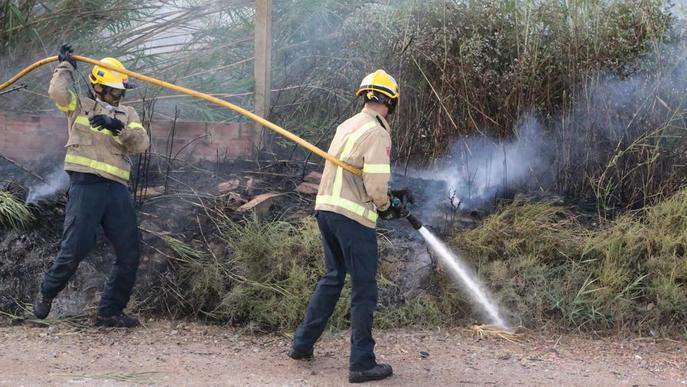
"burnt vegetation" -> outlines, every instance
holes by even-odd
[[[685,166],[687,159],[683,103],[686,89],[684,22],[673,3],[658,0],[574,1],[346,1],[285,0],[274,3],[272,121],[325,149],[337,124],[360,108],[352,93],[361,75],[382,67],[398,78],[402,100],[392,121],[394,171],[401,174],[413,168],[429,172],[449,153],[454,166],[470,176],[474,166],[475,139],[503,148],[505,162],[506,144],[524,137],[528,125],[536,124],[534,152],[544,157],[546,167],[533,166],[515,180],[506,166],[498,183],[518,197],[492,207],[493,213],[467,229],[453,220],[457,213],[451,198],[450,224],[440,231],[470,258],[516,325],[541,326],[553,321],[564,327],[683,333],[687,307]],[[153,213],[159,218],[175,208],[188,216],[183,228],[172,230],[160,222],[145,231],[146,251],[164,262],[139,286],[138,307],[147,313],[207,319],[262,330],[293,330],[322,268],[319,236],[313,220],[307,216],[312,200],[294,195],[268,217],[237,214],[236,197],[208,193],[194,181],[178,182],[177,169],[217,182],[228,177],[223,168],[246,169],[218,159],[216,166],[193,168],[164,151],[152,149],[145,185],[164,184],[164,195],[175,195],[181,205]],[[64,40],[89,57],[118,56],[132,70],[222,97],[241,106],[252,107],[253,13],[251,1],[200,2],[172,1],[145,3],[122,0],[31,1],[0,0],[0,75],[4,80],[32,60],[49,55]],[[380,327],[453,324],[472,320],[476,315],[441,271],[433,271],[413,296],[398,290],[406,257],[395,247],[405,235],[391,233],[382,244]],[[242,121],[232,113],[188,98],[165,94],[149,85],[141,85],[127,97],[148,119],[190,119],[216,121]],[[308,170],[319,170],[322,161],[283,139],[275,138],[273,149],[261,155],[256,170],[288,177],[265,182],[290,190]],[[3,100],[2,111],[56,113],[45,96],[47,67],[30,75],[17,98]],[[0,191],[0,229],[31,228],[37,210],[24,208],[16,195]],[[345,289],[331,324],[334,329],[346,327],[348,293]],[[270,191],[267,187],[257,191],[239,191],[243,196]],[[3,258],[12,250],[0,244]]]

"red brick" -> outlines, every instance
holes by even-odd
[[[239,123],[208,123],[208,130],[210,137],[213,142],[225,143],[232,140],[239,139],[241,134],[241,128]]]
[[[64,117],[40,116],[39,120],[40,124],[40,128],[44,131],[50,131],[61,130],[66,132],[67,124],[67,119]]]
[[[159,196],[163,194],[164,192],[164,186],[160,186],[156,187],[147,187],[143,189],[142,196],[144,198],[151,198]]]
[[[33,159],[29,156],[36,154],[34,151],[23,146],[15,146],[13,147],[8,147],[2,150],[3,155],[18,162],[23,162]]]
[[[273,204],[277,202],[282,194],[276,193],[270,193],[260,194],[255,197],[250,201],[239,208],[238,211],[241,212],[255,211],[258,216],[265,215],[269,211]]]
[[[314,171],[311,171],[304,179],[305,183],[306,182],[318,184],[320,183],[322,177],[322,173]]]
[[[152,123],[152,135],[154,138],[165,139],[169,138],[172,129],[174,126],[174,136],[175,140],[180,138],[185,139],[189,139],[208,135],[207,124],[208,123],[202,122],[178,121],[175,123],[171,121],[156,121]]]
[[[181,147],[175,147],[172,152],[171,157],[183,160],[197,160],[193,156],[197,151],[197,144],[193,144],[182,149]]]
[[[207,124],[202,122],[177,122],[175,132],[175,137],[188,138],[194,138],[206,136],[208,135]]]
[[[178,121],[176,125],[172,156],[184,148],[179,157],[197,160],[216,160],[218,152],[220,158],[239,159],[250,158],[253,153],[254,124],[250,123],[239,123],[229,122],[217,123]],[[27,115],[12,113],[0,114],[0,150],[6,155],[11,155],[23,161],[32,161],[37,157],[41,159],[55,158],[60,160],[64,154],[64,145],[67,141],[66,118],[59,116]],[[152,149],[158,153],[165,154],[173,121],[154,121],[152,125]]]
[[[172,127],[172,121],[156,121],[151,123],[151,128],[150,128],[153,139],[154,138],[166,139],[168,137]]]
[[[314,183],[304,182],[297,186],[298,187],[294,190],[300,193],[314,195],[318,193],[319,185],[319,184]]]
[[[240,186],[240,180],[238,179],[233,179],[226,181],[222,182],[217,185],[217,189],[219,193],[226,193],[230,191],[232,191],[236,189]]]
[[[165,140],[153,137],[151,140],[151,149],[156,149],[158,153],[163,152],[164,152],[165,148],[166,142]]]
[[[221,155],[222,151],[218,144],[200,144],[195,150],[192,156],[194,160],[217,160],[218,150]]]
[[[178,158],[191,161],[208,160],[216,160],[218,150],[222,153],[221,149],[215,144],[209,144],[198,141],[187,147],[179,154]],[[174,153],[177,153],[176,149]],[[180,148],[174,148],[177,149],[182,149]]]
[[[39,115],[29,114],[11,113],[11,112],[7,114],[7,120],[10,121],[34,122],[38,122],[40,121],[40,117]]]
[[[253,153],[253,145],[252,141],[246,140],[235,140],[228,143],[226,147],[227,159],[246,159],[251,157]]]
[[[241,139],[253,140],[256,136],[256,133],[255,124],[251,123],[241,123],[240,136]],[[271,129],[267,129],[265,130],[269,130]]]
[[[6,123],[6,127],[5,129],[9,132],[24,133],[30,130],[38,130],[40,127],[40,121],[34,121],[26,120],[28,121],[12,120],[8,120]]]

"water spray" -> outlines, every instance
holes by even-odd
[[[509,329],[509,325],[500,315],[497,307],[489,294],[466,264],[422,224],[422,222],[409,212],[405,216],[415,230],[419,231],[427,243],[437,255],[450,274],[453,280],[461,284],[472,300],[478,304],[492,323],[503,329]],[[77,55],[72,55],[75,60],[99,66],[128,75],[133,78],[197,98],[234,111],[272,130],[338,166],[358,176],[363,176],[363,171],[326,152],[316,146],[268,120],[231,103],[213,96],[166,82],[128,70],[115,68],[108,63],[104,63],[94,59]],[[0,85],[0,92],[40,66],[57,61],[58,56],[52,56],[36,62],[25,68],[9,80]]]
[[[478,304],[485,316],[490,320],[491,324],[505,330],[510,330],[511,328],[507,321],[500,314],[499,309],[488,290],[482,285],[477,276],[461,258],[456,254],[443,242],[426,228],[418,218],[409,213],[406,218],[414,229],[418,231],[430,247],[438,257],[442,264],[448,271],[453,280],[459,284],[468,295],[474,303]]]

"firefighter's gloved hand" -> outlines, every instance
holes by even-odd
[[[59,62],[65,62],[65,61],[71,64],[74,68],[75,69],[77,68],[77,64],[74,58],[72,57],[73,51],[72,47],[68,44],[63,44],[59,50],[58,59]]]
[[[392,193],[390,200],[391,205],[389,206],[396,212],[396,218],[404,218],[409,215],[409,211],[406,206],[408,202],[405,197],[394,196]]]
[[[410,214],[406,206],[407,201],[403,197],[395,196],[391,193],[395,191],[390,191],[390,205],[386,210],[382,211],[377,211],[380,217],[385,220],[390,220],[402,218],[406,217]]]
[[[124,127],[124,123],[118,119],[105,115],[96,115],[89,119],[90,125],[93,127],[100,129],[108,129],[116,136],[120,134]]]
[[[389,195],[391,198],[395,197],[400,199],[404,207],[409,203],[414,205],[415,201],[413,194],[408,188],[403,188],[401,189],[395,190],[391,190],[389,191]]]
[[[377,212],[380,218],[386,220],[392,220],[400,218],[398,210],[397,212],[391,204],[386,210],[378,210]]]

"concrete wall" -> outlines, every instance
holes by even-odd
[[[67,141],[67,118],[56,116],[0,113],[0,154],[20,162],[63,159],[65,153],[64,146]],[[176,121],[173,155],[187,145],[179,155],[179,159],[194,161],[205,160],[216,161],[218,156],[223,160],[250,159],[253,154],[254,125],[247,123],[224,123]],[[151,151],[165,155],[171,129],[175,123],[169,121],[157,121],[152,123],[152,140]]]

